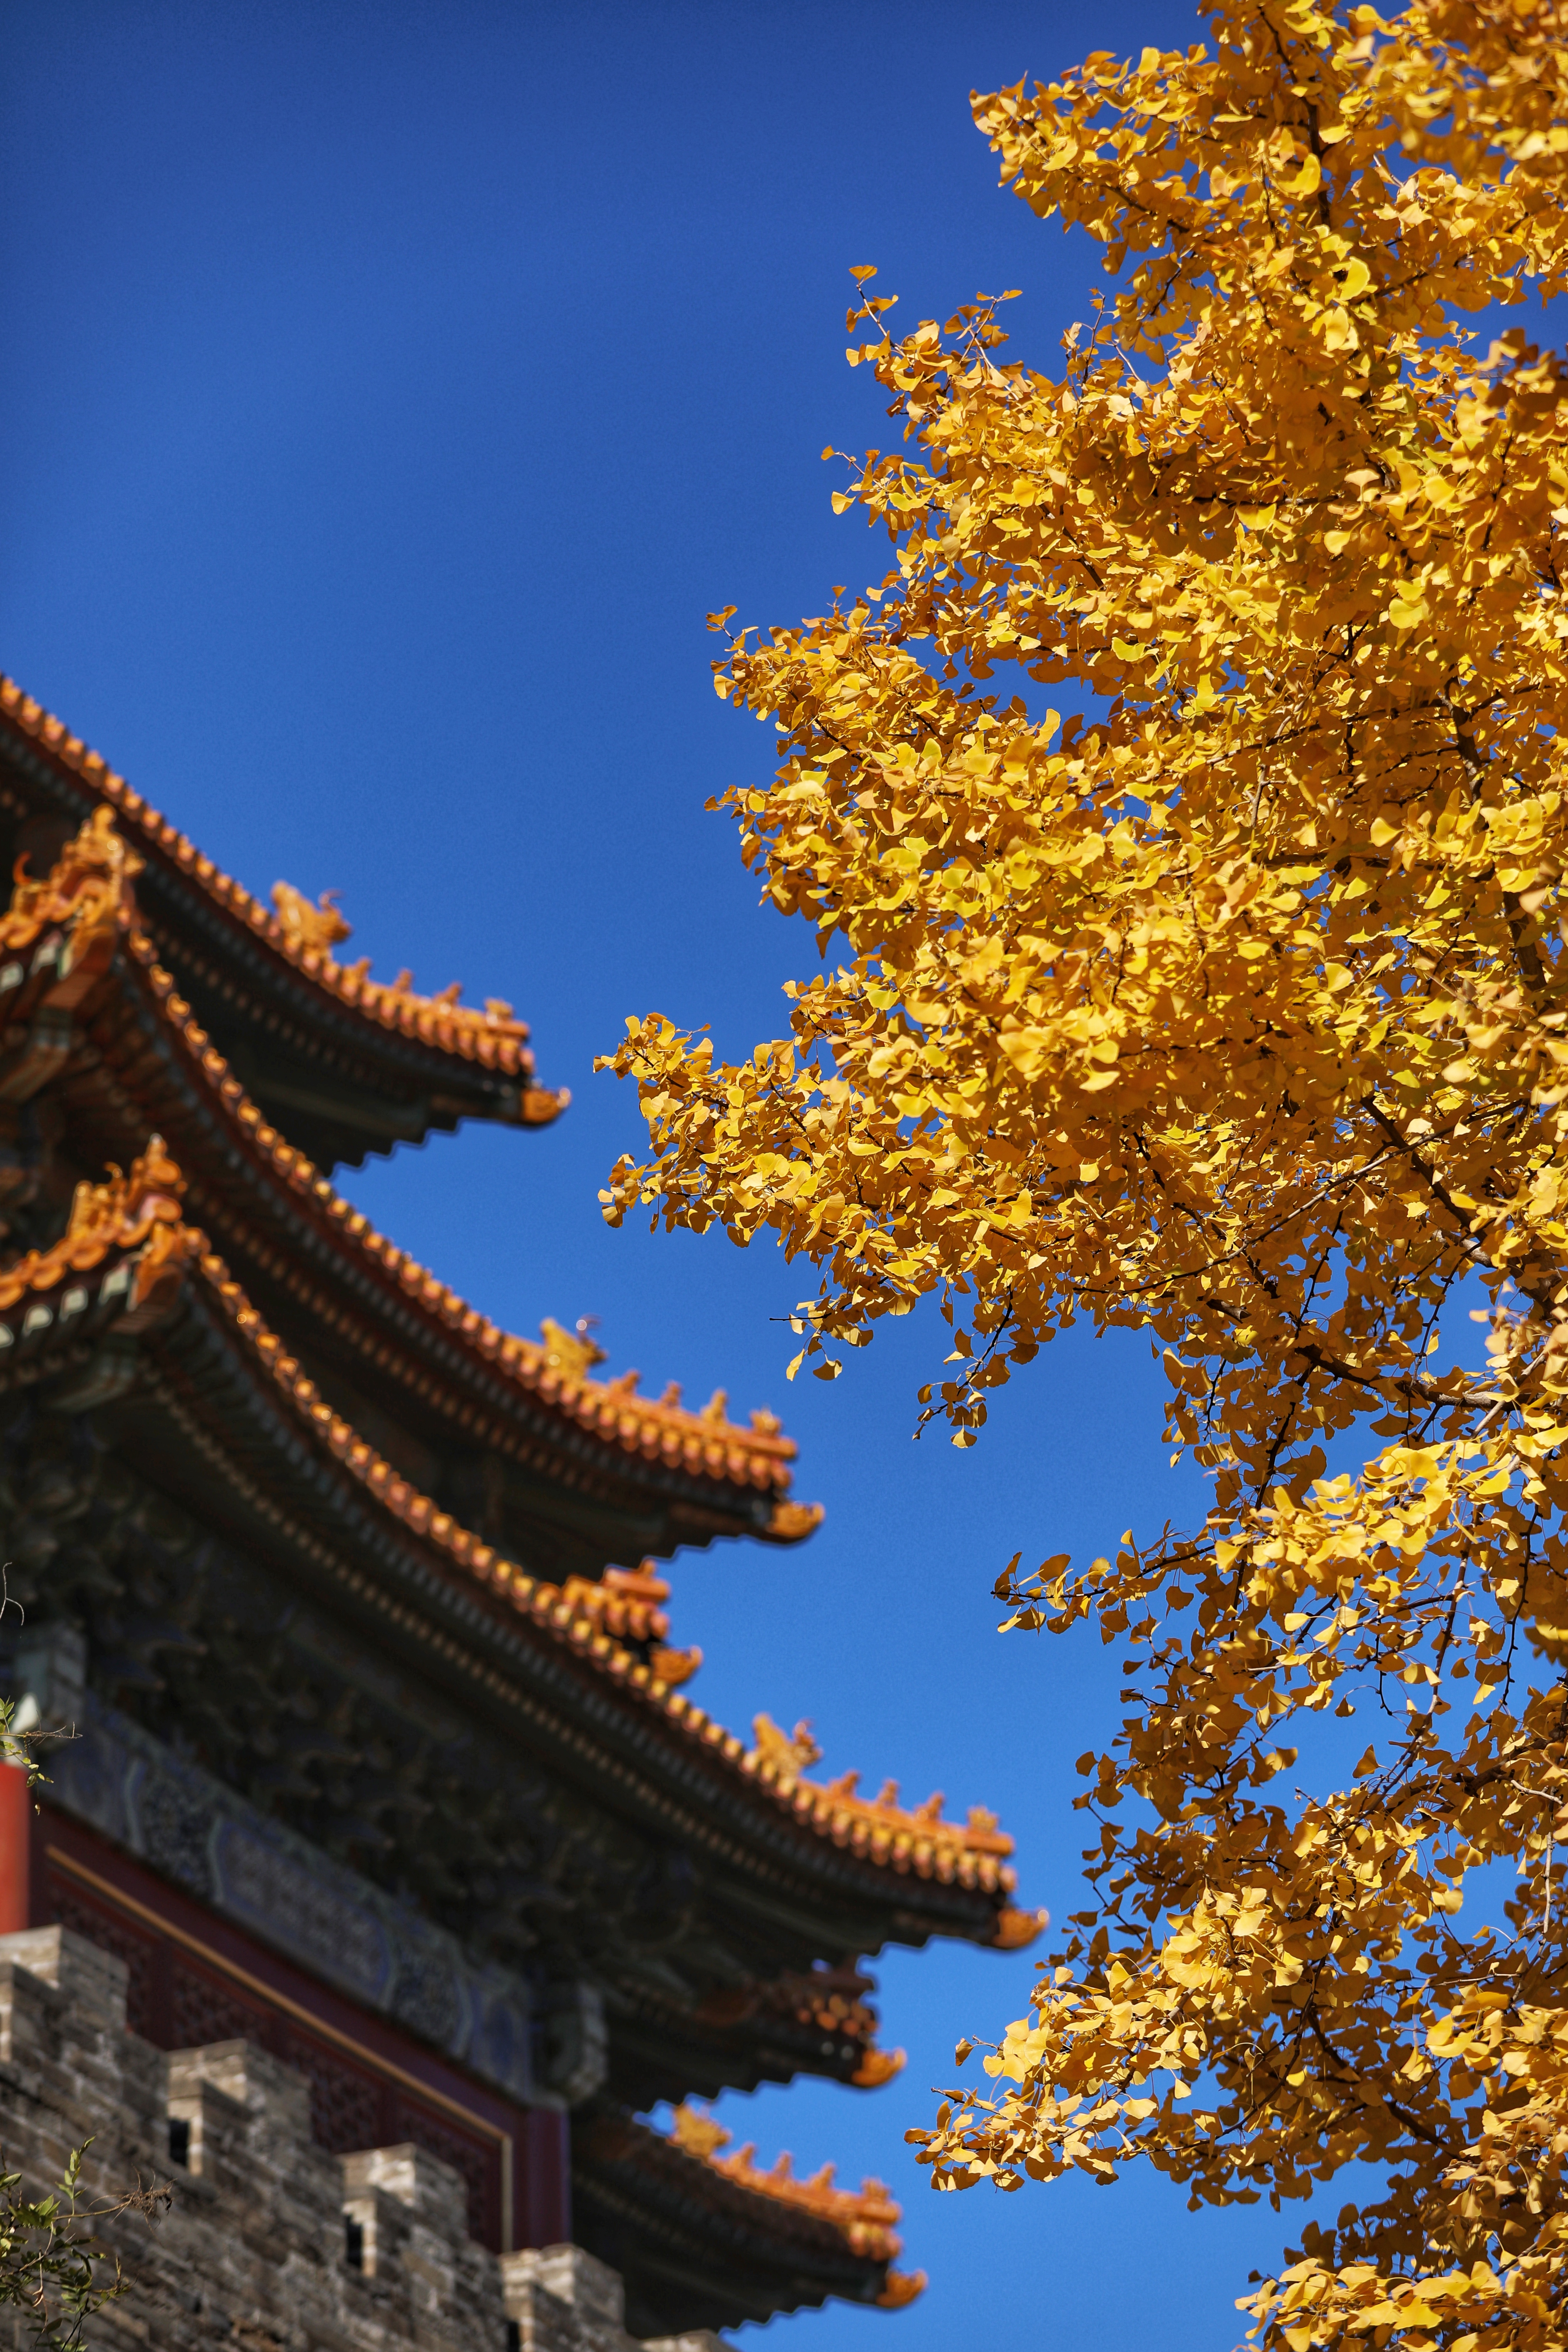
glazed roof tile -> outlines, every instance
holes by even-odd
[[[982,1807],[972,1807],[963,1823],[947,1822],[940,1791],[914,1810],[900,1806],[897,1783],[887,1782],[874,1800],[858,1794],[859,1773],[851,1770],[826,1786],[805,1778],[805,1767],[821,1758],[807,1724],[802,1722],[789,1737],[763,1713],[753,1718],[753,1748],[745,1759],[747,1768],[838,1843],[877,1862],[945,1876],[954,1864],[994,1866],[1014,1852],[1015,1840],[999,1829],[996,1816]],[[1007,1910],[997,1937],[1007,1948],[1020,1948],[1033,1940],[1045,1922],[1043,1915]],[[1015,1874],[1005,1869],[995,1878],[983,1877],[982,1883],[1012,1885]]]
[[[776,1497],[766,1531],[774,1540],[798,1540],[820,1523],[821,1509],[784,1499],[795,1448],[770,1412],[754,1412],[749,1428],[731,1423],[721,1391],[699,1413],[683,1407],[676,1387],[658,1400],[638,1395],[634,1374],[600,1381],[590,1376],[598,1350],[547,1319],[539,1342],[505,1332],[372,1225],[265,1117],[216,1047],[138,922],[132,885],[143,864],[116,830],[113,811],[104,803],[84,824],[45,878],[19,878],[0,924],[0,953],[24,954],[56,929],[67,941],[60,976],[50,989],[50,1002],[89,984],[116,933],[146,977],[161,1010],[228,1120],[282,1182],[330,1219],[344,1243],[395,1281],[400,1289],[503,1375],[609,1445],[702,1479],[715,1479]]]
[[[638,2230],[640,2260],[627,2264],[628,2306],[641,2305],[642,2326],[692,2327],[700,2309],[691,2290],[703,2279],[710,2313],[727,2327],[838,2296],[854,2305],[896,2308],[918,2295],[925,2282],[892,2268],[897,2210],[879,2183],[868,2182],[859,2193],[834,2191],[829,2179],[796,2182],[787,2162],[763,2172],[748,2149],[742,2158],[712,2161],[727,2135],[710,2119],[686,2109],[672,2131],[662,2131],[623,2112],[593,2114],[574,2134],[574,2193],[586,2216]]]
[[[316,1385],[262,1319],[216,1255],[205,1252],[195,1262],[237,1330],[301,1419],[360,1484],[403,1524],[543,1630],[563,1640],[584,1659],[660,1709],[686,1740],[719,1754],[730,1767],[748,1774],[808,1829],[852,1847],[861,1857],[893,1869],[992,1893],[1011,1889],[1016,1875],[999,1858],[1012,1844],[989,1832],[977,1840],[973,1827],[925,1819],[917,1836],[905,1835],[902,1816],[893,1813],[866,1838],[840,1834],[839,1809],[800,1782],[782,1782],[775,1769],[704,1713],[606,1627],[599,1608],[586,1605],[579,1579],[563,1588],[531,1576],[440,1508],[392,1466],[321,1397]],[[1003,1920],[1028,1916],[1004,1911]]]
[[[784,1490],[796,1449],[769,1412],[753,1413],[750,1429],[730,1423],[721,1391],[700,1414],[683,1408],[676,1390],[657,1400],[637,1395],[633,1376],[598,1382],[588,1374],[587,1357],[559,1327],[547,1323],[542,1340],[531,1341],[503,1330],[375,1228],[342,1196],[302,1151],[287,1142],[249,1097],[192,1012],[144,933],[132,931],[126,944],[144,968],[163,1011],[235,1125],[292,1192],[310,1199],[335,1223],[345,1241],[395,1278],[403,1290],[506,1375],[601,1439],[698,1475],[720,1478],[764,1492]],[[781,1493],[769,1530],[778,1539],[798,1539],[821,1522],[821,1507],[784,1501]]]
[[[689,2102],[675,2109],[669,2138],[683,2153],[740,2188],[830,2224],[842,2234],[853,2253],[890,2266],[902,2248],[896,2228],[902,2212],[884,2183],[868,2177],[857,2192],[835,2187],[836,2166],[826,2163],[811,2179],[796,2179],[787,2152],[765,2170],[755,2163],[755,2143],[749,2143],[726,2156],[733,2136],[708,2112]],[[889,2267],[884,2292],[876,2299],[883,2308],[901,2308],[920,2295],[928,2282],[924,2273],[904,2274]]]
[[[263,907],[240,883],[222,871],[77,737],[8,677],[0,677],[0,714],[74,774],[130,827],[142,843],[166,856],[208,897],[322,991],[383,1028],[483,1066],[528,1080],[534,1071],[526,1026],[501,1000],[489,1000],[483,1008],[462,1004],[454,988],[430,998],[416,992],[407,973],[390,984],[372,980],[367,961],[345,967],[330,951],[349,928],[324,905],[315,908],[287,883],[277,886],[277,911]],[[546,1124],[566,1106],[570,1095],[524,1085],[521,1109],[524,1124]]]
[[[155,1137],[127,1175],[114,1170],[104,1183],[78,1186],[66,1232],[48,1248],[30,1250],[0,1273],[0,1313],[16,1305],[25,1296],[54,1290],[70,1276],[94,1272],[113,1253],[141,1252],[131,1297],[134,1307],[146,1304],[163,1273],[179,1268],[196,1254],[203,1237],[182,1222],[180,1205],[184,1178],[165,1152],[161,1139]]]
[[[669,1600],[670,1589],[653,1560],[646,1559],[635,1572],[611,1565],[596,1581],[572,1575],[562,1586],[562,1596],[573,1608],[594,1618],[603,1630],[628,1646],[644,1647],[657,1678],[670,1688],[688,1680],[701,1666],[703,1654],[700,1648],[679,1650],[668,1645],[669,1621],[662,1603]]]
[[[352,1244],[395,1278],[404,1290],[504,1373],[605,1441],[698,1474],[765,1490],[786,1487],[795,1447],[769,1413],[755,1413],[748,1431],[729,1421],[721,1394],[697,1414],[686,1411],[676,1396],[640,1397],[627,1375],[616,1381],[591,1380],[585,1356],[563,1342],[560,1324],[546,1324],[543,1339],[532,1341],[504,1330],[383,1234],[263,1117],[155,958],[145,933],[130,940],[168,1015],[237,1125],[293,1192],[313,1198]],[[774,1536],[807,1536],[824,1516],[817,1505],[780,1502],[773,1511]]]
[[[321,1397],[316,1384],[260,1315],[198,1229],[183,1223],[179,1204],[185,1180],[156,1137],[125,1176],[79,1186],[67,1234],[48,1250],[29,1252],[0,1278],[5,1310],[58,1288],[69,1277],[119,1257],[133,1268],[130,1313],[139,1322],[168,1303],[174,1284],[198,1278],[276,1394],[359,1486],[411,1533],[599,1674],[660,1714],[676,1738],[742,1776],[808,1832],[829,1840],[875,1866],[1003,1897],[993,1941],[1010,1949],[1031,1938],[1041,1920],[1006,1903],[1016,1874],[1004,1860],[1012,1842],[997,1833],[994,1816],[975,1811],[966,1824],[944,1821],[938,1798],[914,1815],[901,1811],[888,1791],[871,1803],[847,1796],[855,1775],[825,1790],[805,1780],[802,1763],[816,1754],[798,1731],[794,1744],[760,1717],[752,1750],[689,1700],[653,1659],[638,1655],[654,1627],[649,1593],[621,1589],[590,1601],[594,1589],[573,1578],[564,1588],[533,1577],[468,1529],[400,1474]],[[617,1634],[610,1604],[633,1612]]]

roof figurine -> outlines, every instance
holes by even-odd
[[[366,963],[345,967],[332,957],[331,912],[283,884],[282,911],[270,911],[203,855],[101,759],[10,680],[0,677],[0,752],[12,782],[10,807],[37,830],[55,829],[57,845],[89,819],[115,824],[146,882],[150,928],[181,986],[212,1027],[210,991],[220,991],[226,1030],[247,1038],[257,1056],[258,1098],[286,1129],[328,1169],[477,1116],[530,1127],[548,1124],[566,1107],[570,1094],[537,1085],[526,1027],[499,998],[479,1008],[462,1005],[452,989],[433,999],[418,995],[406,971],[391,984],[374,982]]]
[[[574,1381],[582,1381],[594,1366],[605,1360],[605,1352],[591,1337],[591,1318],[580,1318],[574,1331],[568,1331],[548,1316],[541,1325],[544,1363]],[[611,1385],[611,1394],[636,1395],[637,1375],[632,1374]]]
[[[902,2213],[883,2182],[868,2177],[858,2193],[835,2188],[836,2166],[826,2162],[808,2180],[795,2178],[791,2155],[783,2152],[767,2170],[755,2165],[755,2143],[748,2143],[728,2157],[721,2152],[731,2145],[733,2136],[710,2115],[689,2102],[674,2111],[670,2136],[676,2147],[751,2192],[830,2220],[855,2250],[890,2266],[902,2246],[895,2228]],[[914,2300],[929,2283],[925,2273],[901,2274],[889,2266],[885,2286],[876,2299],[883,2308],[901,2308]]]
[[[352,935],[352,927],[333,902],[339,894],[332,890],[323,891],[314,906],[299,889],[280,879],[273,885],[272,899],[280,930],[288,946],[297,952],[327,952]]]
[[[16,877],[0,939],[0,1531],[26,1626],[11,1680],[79,1725],[45,1790],[37,1887],[56,1917],[128,1961],[134,2029],[166,2049],[244,2034],[307,2074],[317,2139],[334,2150],[416,2140],[460,2171],[474,2235],[499,2248],[575,2239],[624,2273],[632,2333],[651,2336],[760,2319],[834,2295],[893,2308],[910,2298],[886,2189],[760,2167],[690,2101],[809,2073],[868,2090],[893,2079],[904,2053],[882,2048],[865,1954],[942,1935],[1017,1950],[1041,1924],[1016,1905],[1011,1842],[989,1812],[861,1796],[856,1772],[825,1781],[811,1729],[755,1717],[750,1746],[689,1696],[703,1654],[671,1641],[669,1557],[718,1540],[802,1541],[822,1516],[789,1493],[795,1448],[768,1410],[732,1419],[722,1389],[698,1411],[610,1366],[591,1317],[509,1334],[375,1230],[333,1185],[332,1169],[473,1117],[538,1126],[566,1101],[536,1085],[525,1026],[500,999],[479,1011],[336,961],[350,930],[334,899],[279,884],[265,910],[36,704],[0,683],[0,846]],[[668,2103],[673,2136],[642,2119]]]
[[[852,1769],[826,1786],[806,1780],[806,1769],[822,1759],[807,1723],[801,1722],[789,1738],[763,1713],[753,1718],[753,1747],[745,1759],[749,1769],[790,1797],[796,1810],[825,1824],[840,1842],[893,1862],[895,1867],[933,1866],[939,1873],[979,1874],[984,1884],[1011,1887],[1016,1882],[1012,1870],[996,1868],[998,1860],[1013,1853],[1015,1841],[999,1829],[996,1816],[983,1807],[972,1807],[963,1824],[948,1821],[940,1791],[911,1811],[900,1806],[898,1784],[887,1781],[874,1801],[858,1795],[859,1773]],[[1009,1929],[1014,1949],[1031,1940],[1044,1922],[1037,1916],[1027,1937],[1016,1926]]]
[[[142,862],[119,836],[110,807],[102,804],[87,819],[49,869],[38,877],[30,873],[31,856],[26,850],[16,858],[10,903],[0,923],[0,947],[13,952],[29,948],[49,924],[68,921],[90,930],[109,925],[122,909],[131,883],[142,869]]]

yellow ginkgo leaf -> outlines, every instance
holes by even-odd
[[[889,533],[889,567],[860,600],[790,628],[726,637],[716,677],[728,700],[771,724],[777,765],[752,757],[726,802],[764,898],[809,925],[778,1040],[731,1064],[656,1013],[634,1019],[609,1065],[637,1082],[649,1150],[612,1171],[605,1213],[775,1243],[818,1286],[787,1313],[824,1380],[887,1318],[935,1306],[918,1412],[981,1454],[995,1391],[1071,1328],[1154,1351],[1164,1369],[1161,1448],[1207,1481],[1190,1529],[1126,1531],[1098,1558],[1009,1566],[995,1585],[1010,1636],[1091,1627],[1123,1671],[1118,1716],[1078,1765],[1089,1883],[973,2093],[912,2136],[940,2188],[1113,2178],[1146,2160],[1201,2206],[1319,2200],[1295,2259],[1247,2296],[1258,2352],[1555,2352],[1568,2300],[1568,943],[1567,360],[1516,307],[1568,285],[1568,19],[1557,0],[1415,0],[1399,10],[1222,0],[1205,47],[1089,61],[973,101],[1015,197],[1095,239],[1115,289],[1055,352],[1008,353],[994,299],[856,350],[898,426],[837,498]],[[962,1688],[939,1729],[1017,1756],[1012,1696]],[[1108,1384],[1110,1446],[1143,1442]]]
[[[1309,153],[1300,159],[1299,167],[1291,177],[1281,173],[1276,183],[1283,193],[1293,197],[1304,197],[1316,193],[1322,184],[1321,166],[1316,155]]]

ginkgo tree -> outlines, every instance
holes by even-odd
[[[652,1153],[613,1172],[605,1213],[774,1238],[818,1269],[797,1361],[828,1377],[879,1321],[934,1296],[951,1329],[922,1404],[973,1443],[992,1390],[1074,1321],[1149,1334],[1169,1374],[1168,1433],[1211,1476],[1206,1524],[1083,1566],[1060,1558],[1001,1580],[1012,1625],[1063,1632],[1087,1621],[1126,1653],[1121,1732],[1083,1760],[1091,1895],[971,2089],[913,2136],[938,2186],[1018,2185],[1150,2160],[1203,2205],[1309,2198],[1352,2163],[1386,2185],[1310,2229],[1246,2305],[1268,2346],[1552,2347],[1568,2342],[1568,867],[1567,371],[1524,309],[1568,277],[1568,10],[1522,0],[1374,9],[1274,0],[1220,10],[1205,43],[977,98],[974,115],[1022,201],[1098,240],[1121,289],[1067,336],[1054,373],[1005,356],[998,296],[897,338],[863,270],[849,355],[883,386],[899,445],[857,460],[837,501],[887,532],[889,565],[875,587],[797,628],[729,634],[718,691],[778,726],[779,771],[728,796],[768,898],[815,925],[827,961],[790,990],[789,1033],[733,1067],[659,1016],[634,1020],[612,1066],[638,1080]]]

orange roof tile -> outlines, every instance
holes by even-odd
[[[891,2264],[902,2247],[895,2227],[902,2213],[883,2182],[867,2178],[858,2192],[834,2187],[835,2167],[828,2163],[808,2180],[796,2179],[787,2152],[765,2171],[755,2164],[755,2144],[747,2144],[729,2156],[722,2154],[733,2137],[709,2113],[688,2101],[675,2110],[669,2138],[685,2153],[742,2188],[826,2221],[840,2231],[855,2253],[871,2261]],[[877,2300],[883,2307],[899,2308],[912,2301],[928,2284],[924,2273],[903,2274],[889,2269],[886,2288]]]
[[[800,1824],[878,1866],[991,1894],[1007,1894],[1016,1880],[1001,1858],[1013,1843],[996,1832],[994,1816],[974,1811],[966,1825],[940,1819],[940,1798],[916,1814],[905,1814],[884,1794],[874,1805],[846,1798],[854,1775],[825,1790],[800,1777],[802,1727],[793,1748],[765,1717],[757,1718],[758,1745],[752,1751],[687,1698],[657,1654],[647,1664],[626,1644],[654,1627],[647,1578],[627,1573],[607,1591],[573,1578],[564,1588],[532,1577],[466,1528],[400,1474],[322,1399],[315,1383],[267,1324],[197,1228],[184,1224],[178,1210],[184,1180],[156,1138],[125,1177],[79,1186],[69,1230],[50,1250],[28,1252],[0,1277],[0,1309],[46,1291],[117,1251],[137,1264],[131,1315],[141,1324],[171,1302],[172,1287],[190,1273],[201,1279],[277,1391],[355,1482],[407,1528],[537,1626],[658,1711],[683,1739],[750,1777]],[[1015,1948],[1044,1922],[1004,1905],[997,1941]],[[626,1612],[624,1640],[613,1627],[616,1608]],[[792,1749],[795,1766],[781,1762],[773,1742]]]
[[[349,929],[325,904],[315,908],[288,884],[278,885],[279,911],[264,908],[241,884],[222,872],[102,760],[8,677],[0,677],[0,713],[101,798],[100,810],[110,809],[279,956],[329,993],[380,1026],[479,1065],[528,1079],[534,1065],[527,1046],[528,1028],[501,1000],[489,1000],[483,1008],[462,1004],[456,986],[430,998],[418,994],[406,972],[390,985],[370,979],[368,961],[345,968],[330,952]],[[566,1107],[570,1094],[525,1086],[521,1097],[524,1124],[545,1124]]]
[[[78,997],[100,973],[116,935],[144,971],[163,1012],[228,1119],[295,1194],[312,1201],[336,1225],[345,1243],[374,1262],[412,1298],[505,1375],[605,1442],[689,1473],[778,1495],[767,1532],[777,1540],[798,1540],[821,1522],[821,1508],[784,1499],[795,1449],[771,1413],[756,1412],[748,1429],[730,1423],[721,1391],[700,1413],[682,1408],[677,1386],[658,1400],[638,1396],[635,1373],[596,1382],[588,1370],[599,1353],[547,1318],[539,1343],[503,1331],[373,1227],[262,1115],[195,1018],[138,921],[132,885],[143,864],[116,832],[112,810],[102,804],[65,847],[49,875],[37,882],[19,876],[0,924],[0,951],[22,952],[53,927],[64,931],[68,944],[49,1001]]]
[[[561,1345],[569,1336],[547,1320],[541,1342],[505,1332],[377,1230],[323,1178],[305,1154],[284,1139],[249,1098],[164,970],[146,935],[133,931],[127,941],[195,1063],[235,1124],[293,1192],[311,1200],[337,1225],[345,1241],[395,1278],[405,1292],[500,1370],[601,1438],[699,1476],[717,1477],[764,1490],[784,1488],[796,1450],[770,1412],[754,1412],[749,1429],[730,1423],[721,1391],[698,1414],[682,1407],[677,1387],[657,1400],[637,1395],[635,1373],[605,1382],[589,1378],[579,1350]],[[821,1507],[779,1501],[769,1532],[782,1539],[798,1539],[821,1522]]]
[[[866,1838],[841,1835],[837,1813],[803,1800],[799,1782],[781,1783],[778,1773],[675,1689],[654,1664],[645,1664],[605,1626],[599,1608],[584,1605],[582,1581],[573,1579],[567,1590],[532,1577],[463,1527],[393,1468],[321,1396],[315,1384],[263,1321],[220,1259],[207,1252],[196,1263],[237,1330],[303,1420],[359,1483],[407,1527],[542,1628],[560,1637],[610,1676],[640,1693],[697,1745],[715,1751],[770,1790],[796,1819],[874,1863],[923,1877],[996,1893],[1012,1888],[1016,1874],[998,1859],[1013,1842],[996,1837],[994,1816],[984,1815],[987,1831],[922,1819],[919,1836],[909,1836],[900,1825],[905,1817],[882,1822]]]
[[[912,1811],[900,1805],[897,1783],[887,1782],[874,1801],[858,1795],[859,1773],[851,1770],[826,1787],[805,1778],[806,1767],[821,1759],[805,1722],[789,1737],[763,1713],[753,1719],[754,1746],[745,1759],[747,1768],[789,1800],[794,1810],[858,1854],[929,1874],[973,1883],[969,1874],[979,1868],[983,1884],[1014,1884],[1010,1870],[990,1878],[997,1859],[1014,1852],[1014,1839],[1000,1831],[995,1815],[981,1807],[972,1808],[964,1823],[946,1820],[940,1792]],[[1032,1940],[1044,1923],[1044,1916],[1008,1911],[1008,1948],[1016,1948]]]
[[[598,1581],[570,1576],[562,1588],[562,1598],[574,1609],[585,1612],[617,1639],[626,1643],[650,1644],[649,1662],[659,1682],[671,1688],[686,1682],[702,1665],[701,1649],[677,1650],[667,1645],[669,1620],[661,1604],[669,1598],[670,1589],[653,1560],[646,1559],[636,1572],[610,1565]]]
[[[0,1273],[0,1312],[9,1308],[28,1293],[41,1293],[58,1287],[68,1276],[93,1271],[111,1253],[142,1249],[131,1301],[134,1309],[150,1301],[165,1279],[196,1255],[204,1237],[181,1221],[180,1196],[185,1188],[182,1173],[166,1154],[161,1138],[154,1136],[126,1176],[114,1168],[104,1184],[81,1183],[77,1186],[66,1233],[46,1250],[30,1250]]]

